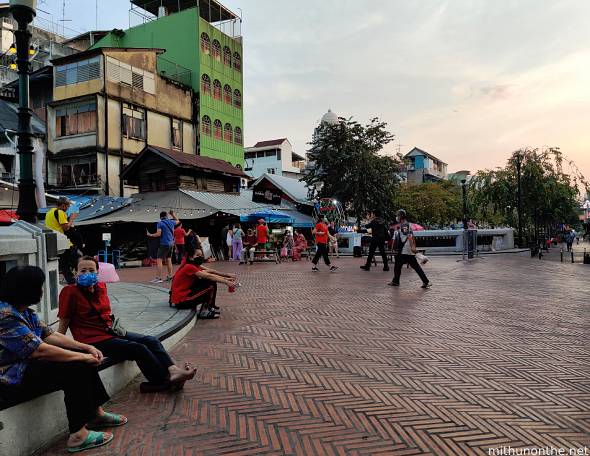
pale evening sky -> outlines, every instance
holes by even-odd
[[[559,146],[590,179],[590,28],[587,23],[590,12],[590,2],[577,0],[420,0],[298,0],[225,0],[224,4],[235,11],[243,10],[245,125],[245,145],[252,145],[259,140],[288,137],[298,152],[303,152],[320,117],[330,108],[338,114],[364,122],[376,115],[389,124],[389,129],[399,139],[388,150],[406,152],[414,145],[426,150],[449,164],[449,171],[464,169],[474,170],[502,165],[512,151],[522,147]],[[66,0],[66,26],[80,31],[96,28],[95,0]],[[129,2],[125,0],[99,0],[98,26],[102,29],[129,27]],[[39,12],[41,20],[62,18],[62,0],[40,0],[39,7],[54,16]]]

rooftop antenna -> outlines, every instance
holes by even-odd
[[[70,21],[72,20],[64,18],[66,17],[66,0],[63,0],[62,7],[62,19],[60,20],[62,23],[62,36],[66,37],[65,36],[65,22],[72,22]]]
[[[95,13],[96,17],[95,30],[98,30],[98,0],[95,0]]]

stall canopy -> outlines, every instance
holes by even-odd
[[[294,220],[291,216],[285,213],[276,210],[270,209],[265,209],[267,210],[257,211],[252,213],[245,216],[241,216],[240,219],[241,222],[247,222],[254,223],[260,219],[264,219],[268,223],[293,224]]]

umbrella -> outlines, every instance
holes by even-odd
[[[263,219],[267,221],[267,223],[272,223],[291,224],[295,221],[291,216],[283,212],[278,211],[274,210],[260,210],[252,213],[244,217],[239,218],[244,222],[255,222],[259,220],[259,219]]]
[[[413,231],[424,231],[425,229],[424,227],[418,224],[414,223],[410,223],[411,229]],[[401,224],[396,224],[395,226],[394,224],[394,229],[398,229],[400,225]]]
[[[100,262],[99,267],[98,276],[99,282],[110,283],[114,283],[121,281],[117,273],[113,264]]]

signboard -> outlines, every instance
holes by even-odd
[[[111,233],[102,233],[102,240],[105,241],[111,241]]]
[[[266,203],[277,205],[281,205],[281,193],[268,189],[262,189],[256,190],[256,188],[253,192],[253,202]]]

